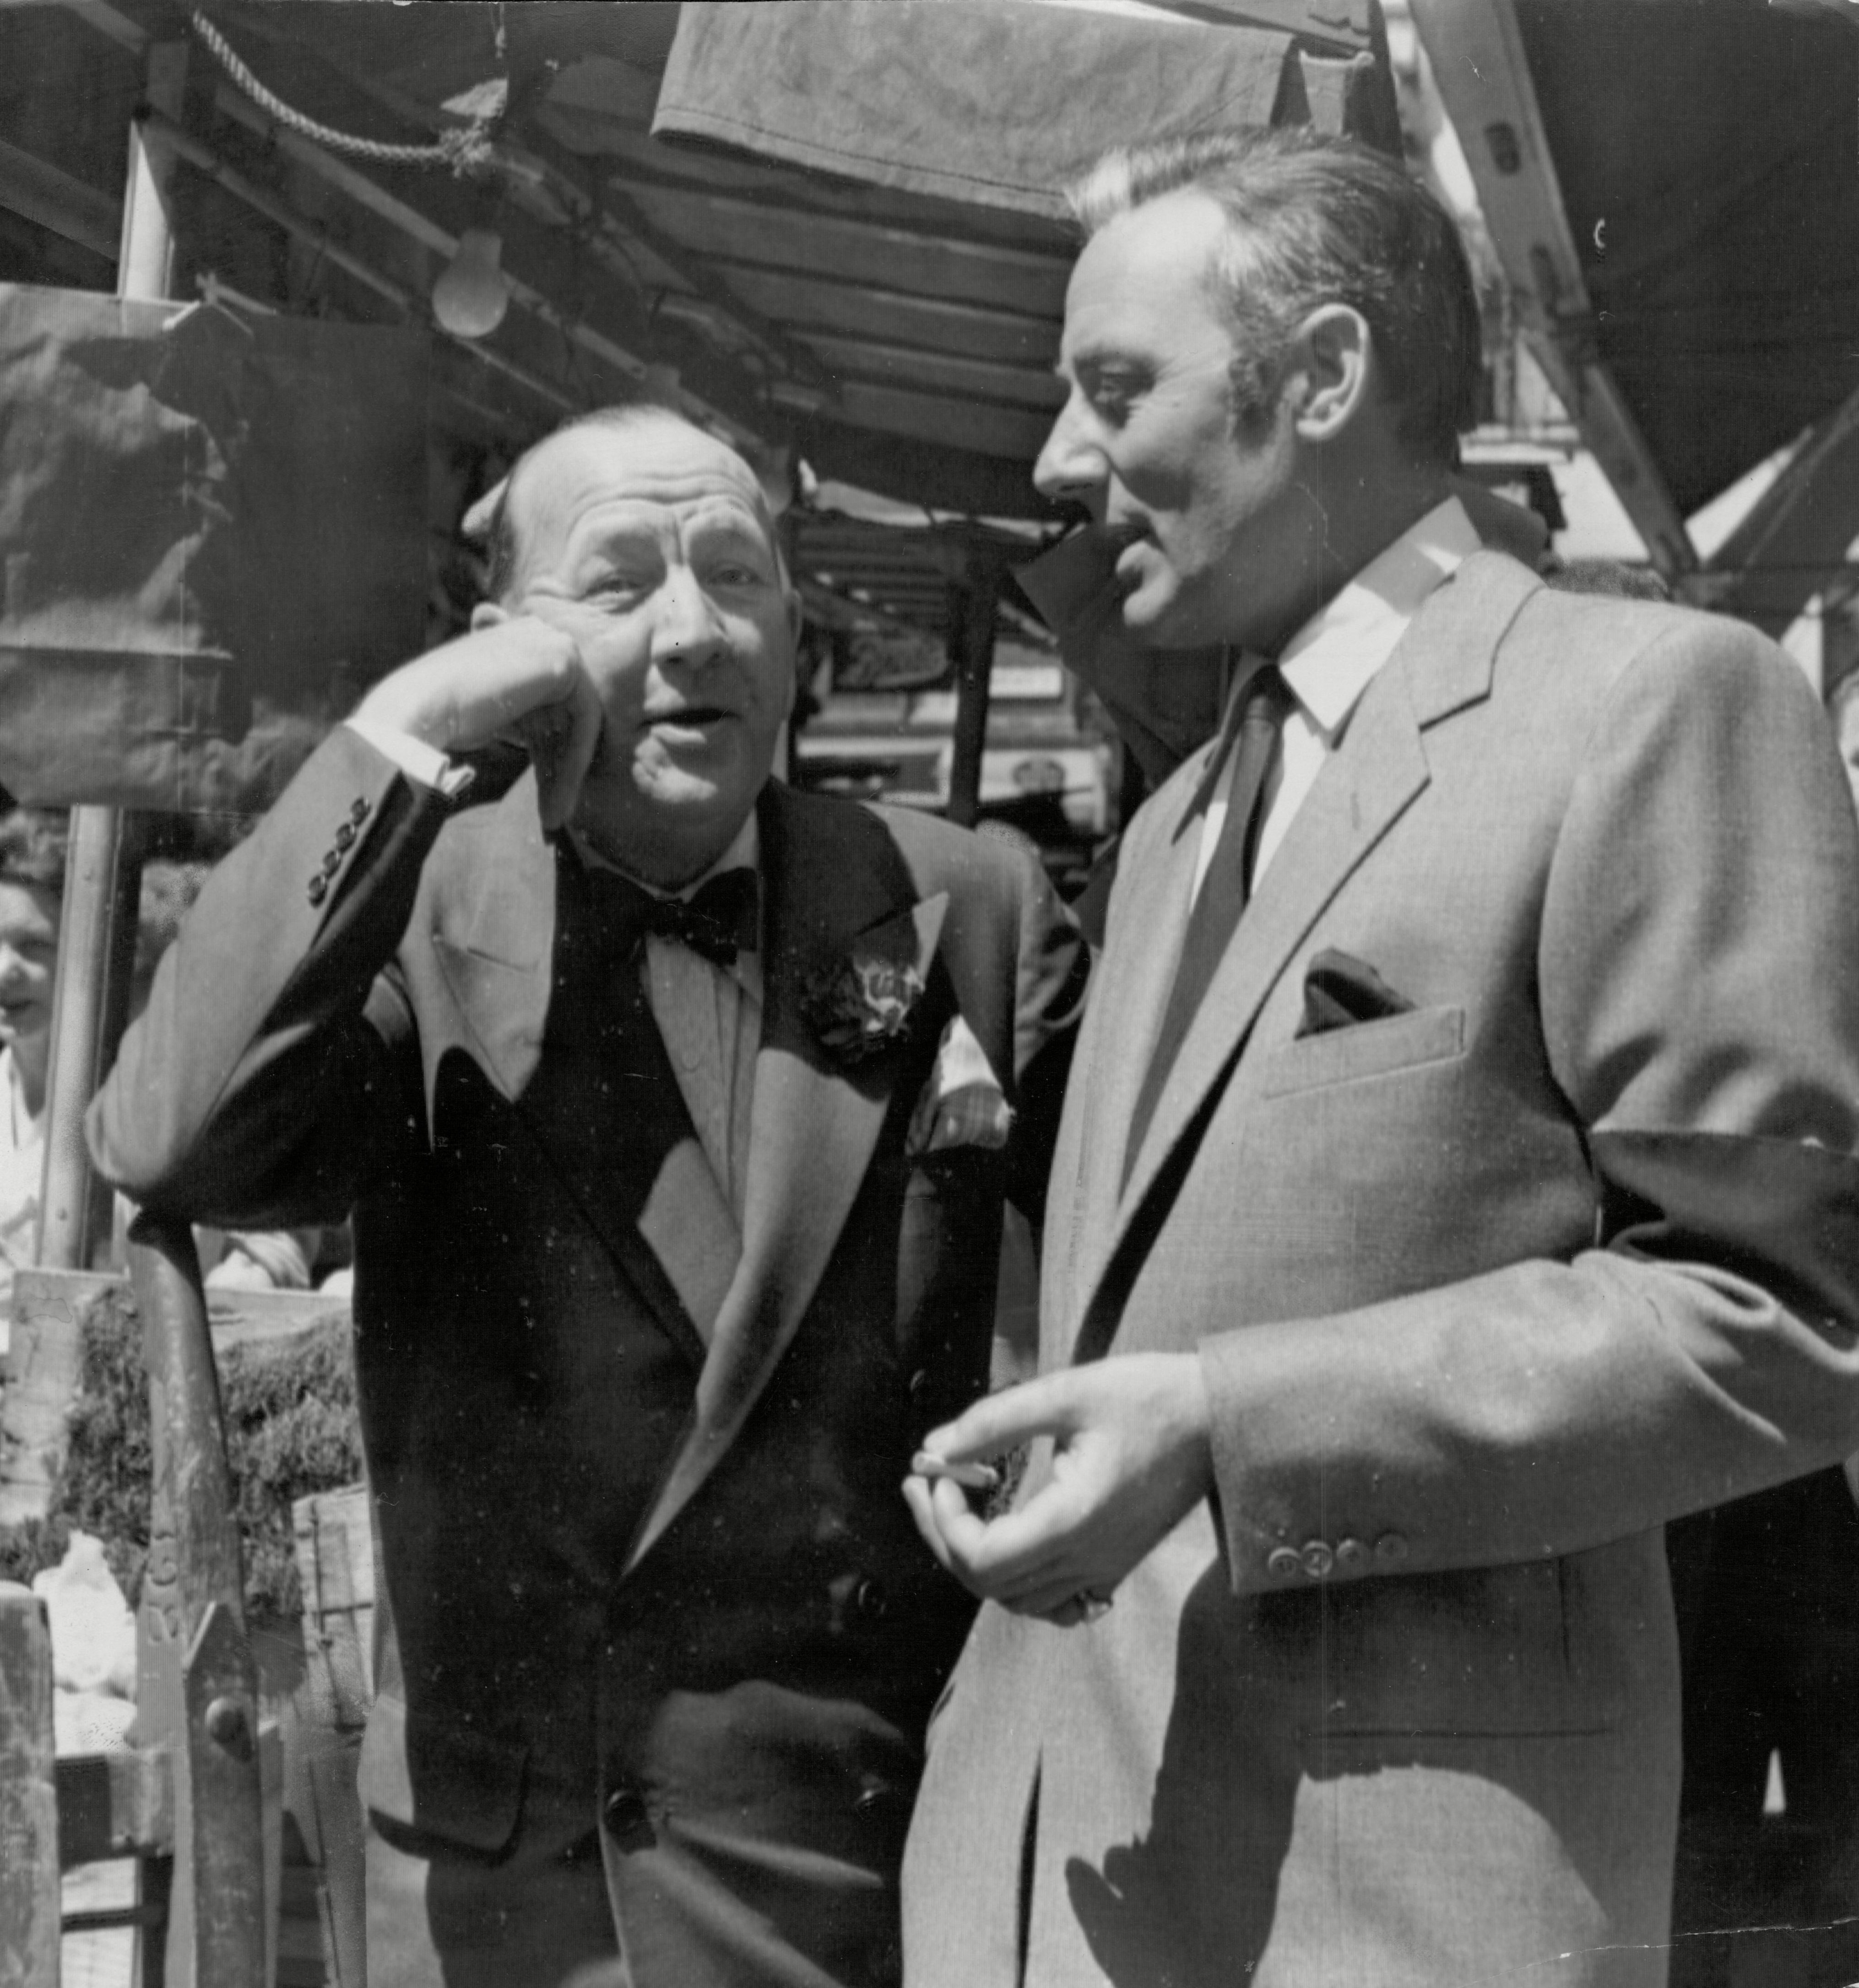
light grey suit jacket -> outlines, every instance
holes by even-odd
[[[1554,594],[1502,554],[1482,553],[1433,595],[1366,696],[1241,921],[1123,1186],[1124,1135],[1186,926],[1206,752],[1191,759],[1139,815],[1127,839],[1048,1201],[1043,1364],[1198,1347],[1214,1409],[1216,1491],[1124,1581],[1105,1620],[1067,1631],[985,1608],[938,1716],[905,1872],[910,1988],[1087,1983],[1376,1988],[1662,1981],[1678,1765],[1678,1679],[1660,1529],[1665,1519],[1833,1459],[1859,1443],[1859,840],[1823,717],[1797,671],[1746,627],[1682,610]],[[1414,1004],[1410,1012],[1301,1036],[1308,964],[1325,948],[1353,955]]]

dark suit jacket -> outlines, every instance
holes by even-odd
[[[912,1164],[904,1134],[948,1019],[962,1015],[1002,1079],[1032,1145],[1053,1123],[1080,989],[1080,949],[1033,864],[936,820],[767,789],[761,803],[767,994],[741,1234],[675,1096],[601,1060],[601,976],[573,850],[541,835],[527,778],[496,804],[453,815],[346,729],[323,746],[257,832],[211,878],[95,1107],[90,1129],[100,1166],[151,1209],[220,1221],[356,1219],[357,1371],[390,1626],[361,1773],[370,1807],[428,1843],[495,1859],[533,1826],[590,1829],[605,1798],[619,1825],[614,1902],[630,1950],[657,1956],[644,1983],[880,1976],[923,1724],[972,1611],[916,1540],[898,1489],[921,1432],[985,1384],[1002,1182],[1016,1155],[969,1149]],[[823,1047],[807,989],[823,969],[879,952],[920,966],[925,989],[907,1033],[852,1064]],[[767,1892],[752,1913],[729,1897],[751,1868]]]
[[[1014,1980],[1024,1937],[1029,1980],[1300,1988],[1662,1981],[1677,1783],[1678,1675],[1659,1528],[1665,1519],[1839,1457],[1859,1440],[1859,839],[1822,713],[1793,667],[1743,625],[1678,609],[1554,594],[1501,554],[1477,553],[1431,597],[1364,696],[1241,919],[1124,1181],[1124,1137],[1185,930],[1207,752],[1188,760],[1129,831],[1056,1162],[1045,1241],[1042,1364],[1197,1348],[1213,1411],[1215,1491],[1124,1581],[1103,1621],[1069,1632],[985,1608],[937,1723],[906,1869],[906,1956],[913,1988],[989,1988]],[[1353,1025],[1310,1032],[1311,968],[1328,952],[1332,993],[1371,997]]]

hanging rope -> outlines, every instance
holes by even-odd
[[[444,132],[436,143],[421,144],[394,144],[358,137],[336,130],[291,107],[262,83],[232,49],[218,29],[197,8],[190,17],[194,31],[236,86],[281,125],[336,152],[383,164],[448,167],[459,175],[483,171],[491,164],[493,155],[492,138],[502,113],[475,117],[465,125]]]

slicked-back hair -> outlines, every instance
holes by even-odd
[[[1353,306],[1368,324],[1386,401],[1394,413],[1397,434],[1420,458],[1445,468],[1456,462],[1458,436],[1476,421],[1482,358],[1479,311],[1468,259],[1455,224],[1437,201],[1391,160],[1357,143],[1293,127],[1207,134],[1110,150],[1067,191],[1072,211],[1088,237],[1113,220],[1171,191],[1195,189],[1218,205],[1229,225],[1208,276],[1216,302],[1231,328],[1235,354],[1231,370],[1235,421],[1249,425],[1271,407],[1282,357],[1299,323],[1316,307],[1334,302]]]
[[[20,807],[0,815],[0,882],[29,886],[62,899],[66,875],[69,818],[64,811]]]
[[[506,605],[519,579],[522,550],[511,501],[526,464],[560,438],[580,429],[600,428],[624,431],[642,426],[663,424],[683,427],[707,440],[718,440],[681,414],[657,402],[645,401],[603,407],[571,415],[523,452],[505,478],[485,529],[486,597],[492,601]],[[758,513],[766,530],[782,585],[787,585],[786,566],[774,521],[764,503],[758,502]]]

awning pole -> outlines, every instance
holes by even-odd
[[[126,1008],[127,972],[133,964],[136,898],[133,877],[121,876],[124,815],[118,808],[79,805],[72,810],[47,1081],[44,1166],[36,1256],[40,1266],[59,1269],[87,1268],[93,1230],[103,1214],[83,1139],[83,1114],[114,1053]],[[172,289],[173,235],[170,206],[172,161],[132,122],[119,259],[118,296],[127,299],[164,300]],[[187,49],[181,43],[155,46],[149,51],[149,96],[178,113]]]
[[[961,827],[972,827],[978,817],[982,759],[989,713],[991,673],[997,621],[999,573],[994,561],[971,546],[962,584],[951,605],[957,691],[947,818]]]

